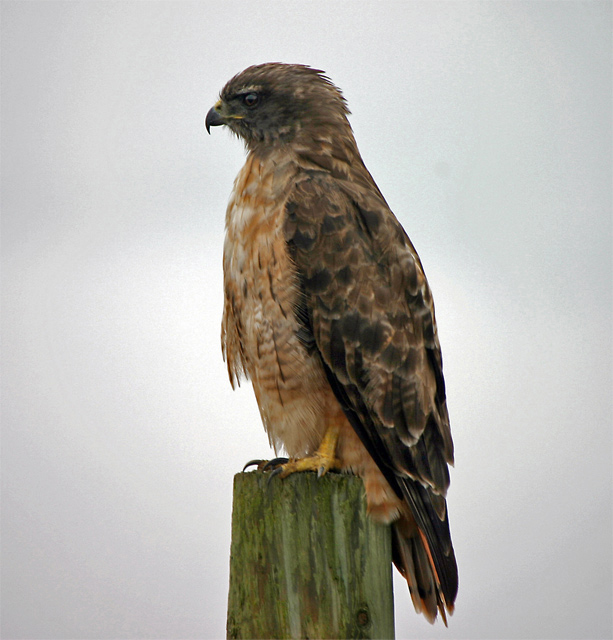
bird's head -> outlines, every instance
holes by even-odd
[[[302,139],[307,140],[316,133],[320,137],[325,136],[327,131],[351,131],[347,118],[349,112],[341,92],[321,71],[307,66],[276,63],[268,63],[250,67],[233,77],[222,90],[218,101],[207,114],[205,124],[208,133],[211,126],[226,125],[235,134],[243,140],[248,148],[253,150],[262,145],[267,147],[286,144]]]

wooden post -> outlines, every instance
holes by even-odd
[[[390,528],[371,521],[366,512],[363,484],[361,478],[331,473],[318,479],[315,473],[296,473],[283,480],[258,472],[238,473],[234,479],[234,490],[227,638],[394,638],[394,632]]]

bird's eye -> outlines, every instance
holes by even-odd
[[[243,94],[242,99],[244,104],[249,108],[255,107],[259,101],[259,95],[254,92]]]

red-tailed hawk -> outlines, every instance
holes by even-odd
[[[232,385],[244,375],[252,381],[264,426],[275,451],[283,447],[290,457],[275,470],[282,476],[308,468],[323,473],[332,468],[362,476],[370,516],[393,527],[393,562],[407,581],[415,608],[433,622],[439,610],[444,620],[453,610],[458,584],[457,569],[450,535],[445,497],[449,483],[448,464],[453,463],[453,446],[446,403],[441,354],[431,293],[418,254],[364,165],[347,118],[349,112],[342,94],[321,71],[304,66],[273,63],[250,67],[230,80],[206,118],[206,128],[223,124],[244,141],[249,155],[236,180],[227,210],[223,265],[225,298],[221,341]]]

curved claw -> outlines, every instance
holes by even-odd
[[[267,461],[259,459],[255,459],[248,462],[247,462],[243,468],[243,472],[249,467],[254,465],[258,467]]]
[[[283,472],[283,466],[279,466],[274,469],[271,472],[269,476],[267,481],[267,485],[270,485],[270,483],[275,476],[280,476]]]
[[[266,463],[262,468],[263,471],[267,471],[274,468],[273,474],[279,470],[281,466],[289,462],[289,458],[279,457],[271,460]]]

